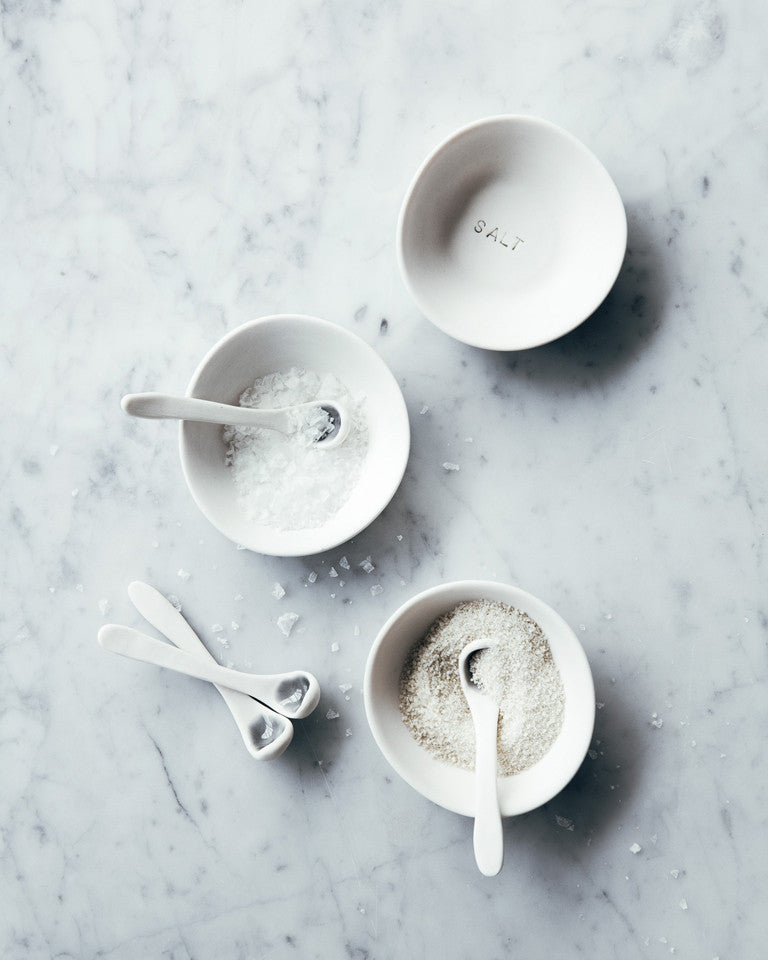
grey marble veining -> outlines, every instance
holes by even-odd
[[[156,5],[22,2],[0,9],[0,194],[3,535],[0,640],[0,953],[9,960],[50,957],[171,958],[610,957],[742,960],[764,954],[768,827],[765,810],[768,462],[764,427],[768,360],[764,38],[768,14],[758,3],[647,0],[620,4],[463,2]],[[173,424],[129,422],[118,409],[122,393],[147,389],[182,390],[207,347],[242,321],[276,312],[304,312],[333,320],[370,342],[395,373],[407,401],[414,439],[407,474],[389,509],[354,541],[319,557],[280,560],[239,551],[206,524],[183,485]],[[464,576],[511,580],[547,600],[575,627],[592,664],[600,706],[591,753],[570,787],[543,808],[505,823],[506,863],[498,879],[481,878],[472,860],[471,823],[429,804],[389,770],[366,728],[361,687],[367,650],[382,623],[405,599],[431,584]],[[417,166],[433,145],[463,123],[502,111],[540,115],[572,131],[604,161],[625,200],[629,224],[628,254],[614,290],[594,316],[564,340],[521,354],[491,354],[451,341],[419,315],[397,275],[393,238],[400,200]],[[261,765],[247,756],[223,703],[209,686],[104,654],[94,640],[105,620],[141,625],[124,591],[138,577],[173,595],[222,662],[259,670],[304,666],[320,677],[324,699],[281,760]],[[328,572],[344,555],[352,566],[341,589]],[[300,615],[289,639],[276,626],[288,609]]]

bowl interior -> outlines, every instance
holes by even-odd
[[[495,117],[466,127],[439,146],[419,170],[402,207],[398,236],[399,266],[415,300],[427,317],[449,335],[473,345],[493,349],[522,349],[548,342],[573,329],[598,307],[616,279],[626,249],[626,217],[617,189],[603,165],[583,144],[556,126],[532,117]]]
[[[474,774],[435,758],[414,740],[402,719],[399,707],[399,679],[403,664],[412,645],[423,637],[433,621],[463,600],[488,599],[509,604],[528,613],[546,634],[564,685],[565,711],[562,729],[551,749],[538,763],[519,774],[498,778],[501,813],[506,816],[524,813],[550,800],[569,782],[585,757],[593,732],[595,709],[594,688],[590,669],[584,651],[573,632],[557,613],[537,598],[513,586],[486,581],[463,581],[439,586],[415,597],[398,610],[383,627],[372,648],[367,663],[364,688],[366,712],[373,735],[387,760],[406,782],[432,801],[456,813],[472,816],[474,812]]]
[[[259,553],[283,556],[302,556],[326,550],[345,542],[374,520],[394,495],[404,472],[408,456],[410,439],[408,416],[402,394],[392,374],[376,352],[353,333],[326,321],[302,316],[276,316],[253,321],[230,333],[209,352],[192,378],[187,391],[188,395],[237,405],[241,393],[259,377],[296,366],[337,377],[354,396],[365,396],[370,442],[359,482],[348,500],[333,517],[316,529],[285,531],[253,522],[240,504],[230,470],[226,464],[222,426],[184,421],[181,426],[181,458],[185,477],[195,501],[211,523],[232,540]]]

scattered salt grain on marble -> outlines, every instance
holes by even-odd
[[[308,575],[307,579],[311,583],[315,583],[317,580],[318,576],[316,572],[315,571],[311,571]]]
[[[339,713],[332,709],[329,709],[326,714],[326,719],[330,720],[337,719],[341,716]]]
[[[222,645],[226,649],[228,649],[230,645],[229,641],[225,635],[221,635],[216,638],[218,643]]]
[[[350,410],[350,432],[342,445],[324,450],[316,441],[328,426],[328,414],[319,407],[295,415],[292,432],[286,435],[256,427],[228,426],[224,428],[224,441],[227,445],[226,462],[231,468],[233,481],[242,507],[251,519],[260,524],[283,530],[304,530],[320,528],[346,503],[358,482],[368,450],[368,427],[365,412],[366,398],[353,396],[333,374],[322,375],[298,367],[286,371],[271,373],[257,380],[239,399],[241,407],[270,408],[293,406],[326,397],[342,400]]]
[[[177,575],[181,580],[188,581],[192,575],[190,573],[182,568],[180,568],[177,573]]]
[[[336,653],[339,652],[340,647],[338,643],[339,642],[333,642],[330,647],[332,653]]]
[[[232,620],[230,626],[233,631],[237,631],[240,629],[240,625],[238,621]]]
[[[674,879],[678,879],[680,875],[680,871],[677,869],[672,869],[671,871],[670,869],[670,874]]]
[[[104,616],[110,611],[111,605],[108,599],[103,598],[98,601],[98,607],[102,615]]]
[[[659,718],[657,713],[653,713],[650,723],[654,728],[660,729],[663,725],[663,719]]]
[[[555,820],[558,826],[573,832],[575,826],[573,821],[569,819],[556,814],[555,816]]]
[[[403,535],[402,534],[398,534],[396,537],[396,538],[400,543],[403,539]]]
[[[375,584],[370,587],[370,592],[372,596],[380,595],[383,591],[383,587],[379,584]]]
[[[281,599],[285,596],[286,592],[285,590],[279,582],[275,582],[275,583],[271,592],[272,596],[277,599]]]
[[[353,635],[356,637],[360,636],[360,628],[358,624],[355,624],[353,631]]]
[[[445,462],[441,465],[446,472],[455,472],[460,470],[460,466],[458,464],[451,462]]]
[[[359,567],[367,574],[371,573],[375,570],[375,566],[370,556],[369,556],[359,563]]]
[[[687,900],[684,898],[682,898],[679,903],[681,910],[687,910],[688,908]]]
[[[82,583],[78,583],[75,588],[79,593],[83,593],[84,591],[84,586]]]
[[[587,751],[589,758],[593,760],[597,759],[598,755],[597,751],[591,749]]]
[[[339,689],[342,693],[346,693],[350,690],[352,689],[352,684],[347,683],[343,683],[338,685]]]
[[[56,445],[50,445],[49,450],[50,456],[55,457],[58,453],[60,448]]]
[[[286,637],[289,636],[297,620],[299,619],[298,614],[291,612],[281,615],[277,620],[277,624],[279,628]]]
[[[601,701],[597,701],[596,704],[596,709],[601,710],[605,707],[605,703]]]
[[[336,597],[336,593],[331,593],[330,596],[331,599],[335,599]]]
[[[215,634],[222,633],[224,632],[224,627],[218,623],[214,623],[211,627],[211,631]]]
[[[159,548],[159,541],[155,540],[151,541],[151,546],[154,550],[155,549]]]
[[[637,843],[633,843],[629,848],[630,852],[635,855],[642,851],[642,847]]]
[[[346,581],[342,579],[339,579],[339,587],[342,588],[346,585],[345,584]]]
[[[234,598],[235,603],[236,602],[241,602],[244,600],[244,596],[241,594],[237,594]]]
[[[335,567],[331,566],[329,570],[329,577],[334,578],[338,577],[338,573],[335,568]]]
[[[339,561],[339,566],[343,569],[347,571],[351,570],[349,562],[346,556],[342,556]]]
[[[352,731],[350,728],[346,728],[345,731],[345,736],[347,737],[351,737],[352,735]]]
[[[422,415],[426,414],[429,410],[429,406],[425,404],[424,404],[420,410],[420,414]]]
[[[79,489],[78,488],[74,488],[71,492],[71,496],[75,498],[77,497],[79,493]]]
[[[171,604],[176,610],[178,612],[182,612],[182,605],[180,600],[175,594],[171,594],[166,597]]]
[[[54,594],[56,592],[56,588],[52,586],[49,586],[48,589],[50,594]]]

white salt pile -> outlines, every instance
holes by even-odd
[[[289,435],[257,427],[227,426],[224,430],[224,440],[227,445],[226,460],[230,466],[240,502],[248,516],[258,523],[287,531],[318,528],[328,521],[350,497],[358,481],[368,448],[368,429],[365,414],[365,397],[353,398],[348,389],[332,374],[324,375],[298,368],[292,368],[285,372],[274,372],[259,379],[239,397],[240,406],[270,409],[288,407],[318,399],[342,401],[349,408],[352,428],[343,443],[331,449],[325,449],[316,440],[328,423],[327,413],[308,418],[297,413],[295,428]]]
[[[461,685],[458,663],[460,653],[469,642],[484,637],[493,637],[496,643],[475,657],[471,666],[473,678],[500,706],[498,733],[498,768],[501,775],[515,774],[530,767],[546,754],[559,734],[563,722],[565,698],[563,684],[545,635],[536,622],[523,612],[505,604],[485,599],[462,602],[432,624],[426,636],[415,645],[404,665],[400,679],[399,702],[403,718],[414,738],[436,757],[468,770],[473,769],[475,752],[474,725]]]

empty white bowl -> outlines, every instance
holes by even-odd
[[[474,346],[498,350],[522,350],[549,342],[572,330],[595,311],[612,287],[624,258],[627,235],[626,215],[617,189],[601,162],[576,138],[549,122],[525,116],[500,116],[478,121],[457,131],[430,154],[416,174],[403,203],[398,224],[397,251],[402,276],[419,308],[435,325],[454,338]]]
[[[304,556],[330,549],[350,539],[371,523],[388,504],[400,483],[408,460],[410,431],[406,406],[397,382],[379,355],[356,335],[333,323],[308,316],[281,315],[252,320],[228,334],[209,351],[193,375],[186,395],[237,405],[240,396],[258,378],[295,367],[336,376],[354,397],[364,396],[368,428],[368,450],[357,485],[348,500],[320,527],[301,530],[284,530],[258,523],[249,517],[239,500],[230,468],[226,465],[222,426],[183,420],[180,430],[180,453],[184,476],[197,506],[216,528],[233,541],[256,552],[276,556]]]
[[[574,633],[560,616],[542,601],[514,586],[488,581],[460,581],[440,585],[417,595],[402,606],[385,624],[374,642],[367,661],[364,684],[365,709],[372,733],[385,758],[402,778],[425,797],[447,809],[466,816],[473,816],[475,803],[474,773],[437,759],[415,740],[403,721],[399,706],[399,681],[403,665],[413,645],[423,638],[432,623],[463,601],[481,599],[503,602],[525,612],[537,623],[546,635],[564,687],[565,705],[562,728],[551,749],[535,764],[517,775],[498,777],[500,807],[503,816],[522,814],[547,802],[566,786],[584,760],[593,732],[595,712],[594,686],[587,658]]]

